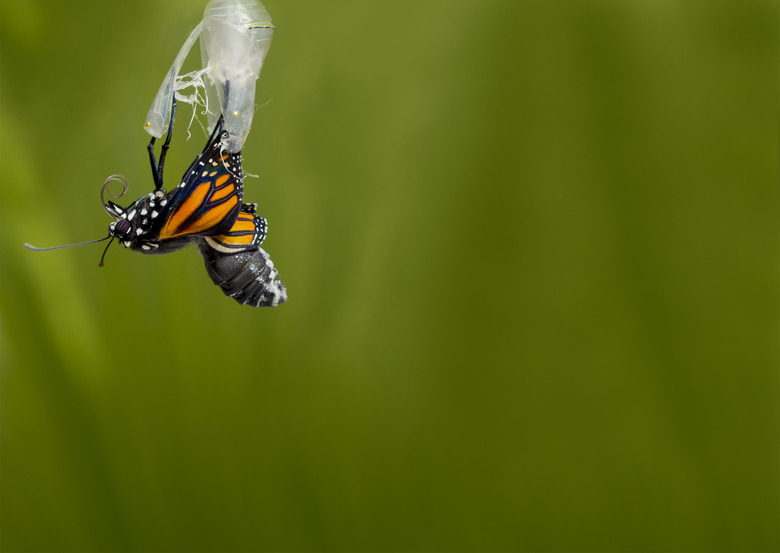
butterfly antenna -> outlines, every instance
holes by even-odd
[[[41,248],[33,246],[27,243],[24,243],[24,247],[30,250],[37,251],[48,251],[82,246],[100,242],[104,241],[112,237],[110,235],[103,238],[95,240],[85,242],[70,244],[63,245],[51,247]]]
[[[104,264],[104,258],[109,247],[113,241],[114,237],[115,236],[111,236],[111,240],[108,243],[101,257],[100,264],[99,262],[99,267],[102,267]]]

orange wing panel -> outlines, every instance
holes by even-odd
[[[231,184],[218,189],[211,195],[210,201],[214,202],[215,201],[223,198],[231,194],[236,188]],[[220,177],[219,181],[223,177]]]
[[[161,240],[171,238],[183,234],[181,226],[201,205],[206,195],[209,191],[211,187],[210,181],[199,184],[186,200],[166,222],[160,233],[159,237]]]
[[[186,227],[177,231],[174,236],[184,234],[196,234],[218,225],[238,203],[238,199],[234,196],[223,203],[210,208],[200,217]]]

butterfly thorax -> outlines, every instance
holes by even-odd
[[[148,254],[159,254],[174,251],[193,241],[199,236],[219,236],[231,230],[241,209],[243,193],[243,175],[240,153],[229,153],[222,150],[222,141],[218,141],[198,156],[184,175],[181,183],[170,192],[160,188],[137,200],[125,209],[111,202],[106,203],[106,209],[116,220],[109,225],[109,235],[116,237],[125,247]],[[223,139],[227,140],[227,133],[223,133]]]
[[[111,202],[107,203],[116,220],[109,225],[109,234],[117,238],[124,247],[149,254],[158,254],[167,253],[180,249],[190,241],[185,237],[164,240],[160,240],[159,234],[162,227],[161,223],[168,214],[166,207],[170,199],[170,195],[162,188],[157,190],[137,200],[127,208],[123,208]]]

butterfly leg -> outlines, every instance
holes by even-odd
[[[174,122],[177,106],[175,95],[172,103],[171,117],[166,140],[161,149],[160,159],[158,164],[154,154],[154,145],[157,137],[152,137],[147,148],[149,154],[154,183],[157,189],[163,188],[163,175],[165,159],[168,151],[171,139]]]
[[[163,178],[164,164],[171,140],[177,106],[177,103],[174,95],[172,105],[171,118],[168,131],[165,142],[161,148],[161,152],[160,157],[156,183],[156,188],[162,188],[163,182]]]
[[[225,122],[224,118],[224,114],[221,114],[219,119],[204,149],[204,152],[211,146],[214,141],[222,132],[224,128]],[[223,96],[226,100],[229,96],[230,84],[230,80],[227,80],[223,90],[225,91]]]
[[[211,134],[205,147],[204,148],[203,152],[209,149],[209,148],[217,137],[219,136],[224,128],[224,115],[220,115],[220,117],[214,129]]]
[[[154,144],[156,140],[156,137],[152,137],[147,147],[148,150],[153,178],[156,188],[161,188],[157,180],[158,168],[156,158],[154,154]]]

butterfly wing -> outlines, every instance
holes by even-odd
[[[211,247],[218,251],[225,253],[233,253],[250,249],[254,246],[261,244],[264,240],[267,234],[267,222],[264,218],[254,214],[242,211],[238,215],[233,225],[230,230],[220,235],[204,237]]]
[[[161,222],[157,240],[162,241],[194,235],[206,236],[211,235],[219,235],[230,230],[240,212],[243,193],[243,175],[240,153],[229,153],[226,148],[229,133],[223,132],[192,164],[185,174],[181,183],[167,197],[158,218]]]

